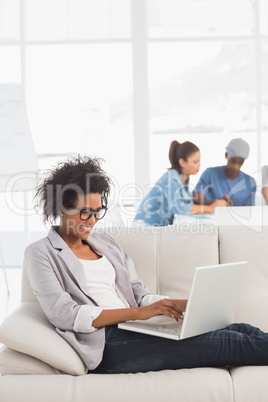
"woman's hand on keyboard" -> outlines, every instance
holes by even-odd
[[[185,301],[183,300],[162,299],[158,301],[147,306],[141,307],[138,308],[138,314],[137,319],[144,320],[148,319],[154,316],[161,315],[165,315],[169,317],[173,318],[177,321],[183,319],[183,311],[185,310],[182,310],[178,303],[181,302],[182,306],[186,305]]]

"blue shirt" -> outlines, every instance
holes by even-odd
[[[180,175],[176,169],[170,169],[165,173],[163,174],[143,200],[134,219],[137,220],[143,220],[145,223],[156,226],[165,226],[173,223],[174,214],[187,214],[190,212],[193,201],[192,194],[188,187],[189,179],[184,187],[183,182],[183,178],[181,174]]]
[[[239,176],[232,180],[228,179],[224,171],[224,166],[214,167],[208,168],[204,171],[199,180],[194,190],[205,195],[205,201],[214,200],[222,198],[226,196],[225,191],[233,202],[233,206],[254,205],[255,194],[256,190],[256,183],[254,178],[240,171]]]

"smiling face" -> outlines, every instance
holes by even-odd
[[[186,161],[182,158],[179,159],[179,164],[181,165],[182,169],[182,173],[188,175],[194,175],[198,173],[200,166],[200,151],[197,151],[188,156],[187,161]]]
[[[62,213],[60,222],[59,233],[64,240],[68,243],[73,243],[81,241],[87,239],[97,221],[93,213],[89,219],[83,220],[81,219],[79,210],[85,209],[89,210],[97,210],[101,209],[102,205],[101,195],[98,193],[90,193],[85,195],[79,194],[73,206],[79,209],[67,209]]]

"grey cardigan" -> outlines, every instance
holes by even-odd
[[[73,328],[77,313],[82,305],[97,305],[87,292],[86,281],[82,264],[54,228],[53,226],[46,237],[28,246],[25,251],[25,265],[27,274],[34,293],[37,297],[44,312],[51,323],[55,326],[56,330],[77,352],[89,370],[93,370],[101,363],[105,342],[105,332],[104,327],[90,333],[74,332]],[[116,287],[119,297],[126,300],[131,307],[138,306],[144,295],[151,293],[136,273],[133,261],[129,257],[112,237],[106,233],[99,233],[93,231],[87,241],[90,246],[98,253],[106,256],[113,266],[116,274]]]

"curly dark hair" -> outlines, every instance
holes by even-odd
[[[90,158],[86,156],[83,157],[79,156],[64,162],[59,162],[56,167],[46,172],[45,177],[37,187],[34,197],[35,201],[35,209],[42,209],[43,219],[44,223],[48,222],[53,223],[63,210],[73,207],[79,193],[80,194],[99,193],[101,196],[102,204],[106,209],[108,205],[108,196],[110,192],[111,179],[107,175],[101,167],[102,158]]]

